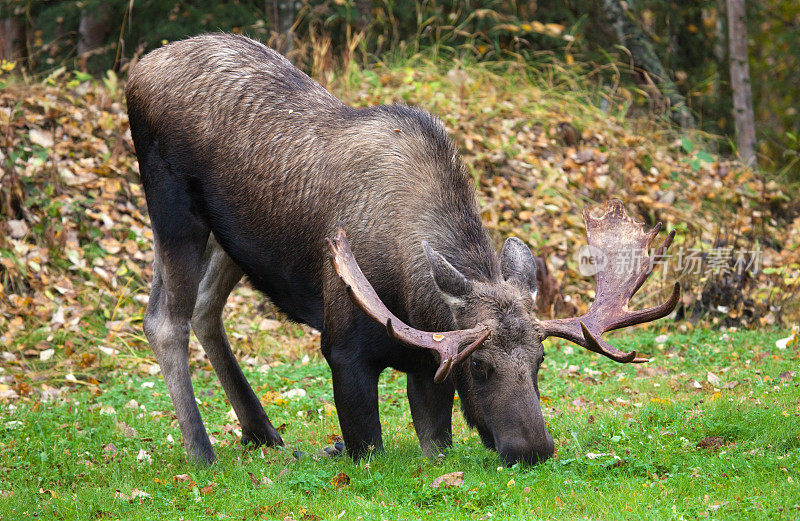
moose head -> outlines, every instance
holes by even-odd
[[[637,311],[628,310],[629,301],[653,271],[654,261],[663,254],[674,238],[673,230],[650,256],[647,252],[662,227],[660,223],[647,232],[643,224],[629,217],[620,201],[612,199],[596,214],[588,207],[583,210],[589,245],[604,256],[604,268],[595,274],[596,296],[588,312],[581,317],[540,320],[534,315],[537,287],[535,259],[520,239],[507,238],[500,255],[501,278],[487,281],[470,281],[439,253],[423,242],[435,283],[461,329],[443,332],[424,332],[405,324],[385,306],[358,266],[342,228],[328,241],[333,267],[345,284],[352,300],[368,315],[385,326],[390,336],[403,345],[434,351],[440,363],[434,381],[442,382],[453,374],[468,423],[476,428],[486,446],[497,451],[508,465],[520,461],[535,463],[547,459],[554,454],[554,444],[543,417],[537,375],[544,358],[543,340],[551,336],[563,338],[620,363],[641,363],[649,360],[635,351],[622,352],[600,338],[606,332],[659,319],[671,313],[680,298],[680,286],[676,283],[668,300],[659,306]]]

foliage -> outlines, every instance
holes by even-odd
[[[751,18],[751,72],[760,150],[769,161],[769,167],[775,168],[796,182],[800,181],[800,115],[798,103],[800,96],[800,39],[796,38],[800,30],[800,3],[790,0],[771,0],[767,2],[753,2],[748,5],[752,11]]]

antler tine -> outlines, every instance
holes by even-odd
[[[610,331],[643,323],[654,321],[667,316],[674,310],[678,303],[680,298],[680,283],[676,282],[673,287],[671,294],[667,301],[659,305],[641,310],[635,311],[626,311],[620,319],[608,325],[606,331]]]
[[[595,339],[583,322],[580,323],[584,339],[586,342],[586,348],[596,353],[606,356],[611,359],[620,363],[641,363],[649,361],[649,358],[642,356],[640,358],[635,350],[628,353],[619,350],[602,340]]]
[[[435,382],[440,383],[446,379],[453,368],[463,361],[489,337],[491,331],[485,326],[479,325],[471,329],[442,332],[426,332],[410,327],[389,311],[363,273],[355,260],[344,230],[340,224],[334,239],[326,239],[331,254],[330,259],[334,269],[345,284],[350,299],[369,316],[385,326],[390,337],[409,346],[435,351],[439,355],[440,365],[434,377]]]
[[[649,269],[642,272],[634,285],[630,298],[637,292],[653,271],[654,267],[654,260],[660,258],[672,243],[676,233],[673,229],[662,242],[650,258],[648,263]],[[654,238],[662,228],[662,223],[659,221],[649,233]],[[645,249],[649,248],[652,239],[648,239],[647,245]]]
[[[680,295],[680,285],[676,283],[669,299],[661,305],[637,311],[628,311],[627,304],[654,270],[654,260],[662,255],[674,240],[675,230],[671,231],[651,256],[647,256],[647,251],[662,227],[661,222],[645,233],[644,224],[629,217],[620,200],[610,200],[604,206],[604,210],[599,217],[593,216],[589,208],[584,208],[583,214],[586,224],[589,245],[603,255],[605,262],[595,275],[597,289],[595,300],[587,314],[576,318],[549,320],[541,323],[543,337],[555,336],[567,339],[590,350],[622,363],[638,363],[648,361],[647,357],[638,355],[636,351],[626,353],[615,348],[599,338],[605,332],[662,318],[672,312],[678,303]]]

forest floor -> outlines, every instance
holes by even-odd
[[[381,389],[386,453],[358,465],[346,459],[317,459],[313,456],[339,433],[329,374],[319,354],[319,333],[290,323],[244,284],[234,292],[225,311],[229,334],[243,366],[291,449],[244,450],[237,445],[238,426],[205,358],[193,340],[191,350],[198,397],[220,461],[208,470],[187,464],[171,405],[140,327],[152,273],[152,237],[129,132],[120,79],[111,72],[99,79],[62,69],[43,79],[0,78],[0,180],[0,490],[0,518],[185,518],[350,519],[587,517],[592,518],[797,517],[798,343],[781,350],[774,345],[800,317],[800,214],[794,188],[710,153],[709,136],[679,133],[652,117],[629,116],[631,92],[591,84],[592,70],[574,67],[450,63],[419,57],[363,69],[352,64],[339,74],[323,71],[314,76],[346,102],[359,106],[398,101],[419,105],[439,116],[458,145],[478,191],[484,223],[497,244],[515,234],[546,259],[556,283],[555,297],[542,314],[562,316],[584,312],[594,296],[592,280],[579,274],[575,253],[585,240],[581,207],[618,196],[635,218],[677,231],[673,257],[658,269],[634,303],[637,307],[663,299],[677,278],[686,290],[677,315],[635,333],[612,336],[619,347],[654,353],[653,363],[626,368],[564,344],[547,343],[548,358],[540,374],[546,415],[559,450],[555,459],[535,468],[504,468],[455,413],[455,447],[441,460],[424,460],[413,436],[401,373],[385,372]],[[436,476],[463,470],[460,486],[430,488]],[[311,455],[295,460],[294,449]]]

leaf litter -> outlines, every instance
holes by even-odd
[[[411,70],[375,65],[377,79],[353,85],[337,78],[322,82],[344,100],[356,106],[395,102],[418,104],[439,116],[460,148],[479,193],[483,221],[498,244],[506,235],[517,235],[546,260],[555,290],[539,311],[553,317],[584,312],[593,297],[594,283],[579,273],[573,253],[586,241],[580,209],[588,202],[620,197],[634,216],[651,224],[660,221],[679,232],[673,248],[698,249],[707,265],[712,252],[722,248],[760,251],[761,271],[733,281],[723,278],[732,258],[722,259],[720,274],[662,273],[639,299],[642,306],[664,298],[674,277],[685,282],[681,313],[694,320],[679,326],[692,329],[698,316],[711,324],[750,327],[795,323],[798,318],[797,296],[800,271],[800,219],[797,204],[784,186],[751,169],[704,153],[698,162],[699,140],[690,147],[667,129],[637,120],[618,120],[598,107],[529,77],[512,63],[503,75],[478,66],[469,74],[457,74],[423,63]],[[153,265],[152,237],[121,91],[114,96],[96,81],[82,82],[78,88],[65,82],[37,83],[28,81],[0,90],[0,130],[3,192],[0,208],[5,234],[0,234],[0,339],[5,347],[0,365],[0,402],[58,394],[74,386],[87,386],[102,394],[101,368],[126,367],[153,376],[159,369],[151,355],[137,354],[147,346],[140,329]],[[303,356],[316,351],[320,333],[293,325],[245,285],[233,293],[226,311],[238,350],[253,350],[255,340],[270,339],[267,349]],[[246,363],[266,372],[281,362],[269,354],[266,360],[244,356]],[[302,389],[289,389],[267,399],[279,405],[301,396]],[[778,342],[778,348],[797,345],[797,334]],[[205,360],[194,340],[190,348],[194,359]],[[439,81],[438,92],[459,92],[458,96],[440,96],[429,85]],[[717,290],[737,286],[733,295]],[[614,93],[602,94],[613,104]]]

